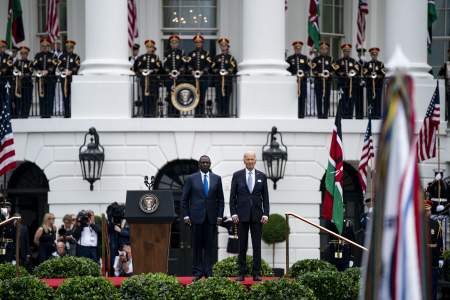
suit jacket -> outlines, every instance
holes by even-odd
[[[31,256],[31,250],[29,240],[29,232],[27,226],[21,224],[20,229],[20,241],[19,258],[23,260],[25,260],[28,254],[29,255]],[[16,250],[15,245],[16,247],[16,240],[14,236],[14,260],[18,261],[17,260],[15,256]]]
[[[255,173],[254,177],[255,183],[252,193],[248,189],[246,177],[246,169],[243,169],[234,173],[232,179],[230,195],[230,212],[232,216],[238,215],[240,222],[260,222],[263,215],[268,217],[270,211],[268,190],[266,173],[254,169]]]
[[[202,224],[205,220],[207,214],[210,224],[216,224],[217,218],[223,216],[224,206],[224,198],[221,177],[210,172],[209,173],[209,183],[208,196],[205,192],[202,180],[202,174],[200,171],[188,176],[184,187],[181,201],[183,217],[189,216],[192,224]]]

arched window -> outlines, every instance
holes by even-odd
[[[189,175],[194,173],[199,170],[198,166],[198,162],[194,160],[179,160],[169,163],[160,170],[157,175],[155,179],[154,190],[182,190],[184,186],[186,180]]]

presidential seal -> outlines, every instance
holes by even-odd
[[[186,83],[182,83],[184,84],[177,85],[172,94],[172,98],[171,100],[174,107],[181,111],[185,112],[193,110],[197,106],[199,102],[199,96],[196,89],[193,85]]]
[[[152,213],[156,211],[159,206],[159,201],[157,197],[155,195],[151,194],[146,194],[141,197],[139,202],[139,206],[142,211],[146,213]]]

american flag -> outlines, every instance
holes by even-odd
[[[48,0],[47,21],[46,28],[47,34],[48,32],[48,37],[52,44],[59,36],[59,27],[57,15],[57,5],[59,2],[59,0]]]
[[[440,123],[440,109],[439,88],[438,84],[433,95],[427,110],[423,123],[423,125],[419,133],[417,144],[417,151],[418,161],[420,162],[436,156],[436,131],[437,127]]]
[[[364,141],[361,158],[358,171],[358,176],[360,180],[363,192],[363,197],[365,197],[367,186],[367,177],[368,163],[371,157],[374,157],[373,142],[372,138],[371,121],[371,113],[369,113],[369,120],[365,136]]]
[[[6,95],[6,102],[1,114],[0,133],[0,176],[4,175],[8,170],[18,167],[17,166],[15,155],[15,151],[13,135],[11,123],[11,119],[9,105],[10,96],[9,91],[9,82],[6,87],[8,91]]]
[[[357,47],[362,44],[362,43],[365,39],[366,18],[366,16],[369,12],[368,7],[367,0],[359,0],[358,7],[358,13],[357,24],[358,28],[357,35]]]
[[[134,39],[138,37],[137,16],[136,8],[136,4],[135,0],[128,0],[128,43],[130,48],[133,45]]]

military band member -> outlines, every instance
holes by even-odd
[[[195,71],[200,71],[201,76],[208,74],[211,64],[211,59],[207,50],[203,50],[203,43],[204,39],[201,35],[196,35],[193,39],[195,45],[195,49],[189,52],[187,58],[188,72],[193,75],[195,74]],[[203,116],[205,112],[205,98],[208,85],[208,79],[200,77],[199,79],[195,81],[196,88],[199,89],[200,99],[199,103],[195,109],[195,116],[198,117]],[[198,86],[196,85],[198,81]]]
[[[62,87],[64,106],[64,117],[69,118],[71,114],[70,112],[71,110],[70,100],[72,76],[77,74],[80,67],[80,58],[78,54],[73,53],[76,42],[71,40],[66,40],[65,42],[66,52],[62,54],[59,58],[58,64],[58,68],[60,72],[65,72],[66,77],[61,79],[62,83]]]
[[[356,119],[362,119],[364,115],[364,92],[366,81],[362,78],[357,89],[359,100],[355,105],[355,111]],[[364,77],[363,73],[365,61],[366,61],[365,57],[366,49],[364,48],[358,48],[357,51],[358,55],[358,59],[357,64],[358,62],[360,73],[356,76],[363,77]]]
[[[297,77],[298,89],[298,94],[297,92],[298,100],[298,118],[304,118],[305,114],[305,99],[307,95],[307,79],[310,70],[311,64],[308,57],[301,54],[303,42],[299,41],[295,41],[292,45],[293,45],[295,54],[287,57],[286,61],[289,65],[288,70],[294,76],[298,76],[298,71],[303,72],[302,77]]]
[[[15,77],[15,82],[14,91],[16,98],[16,103],[18,106],[18,114],[20,118],[28,118],[29,114],[30,107],[32,100],[32,94],[33,88],[32,77],[31,77],[34,70],[32,61],[28,60],[28,56],[30,49],[25,46],[21,46],[19,50],[21,58],[16,61],[13,67],[14,71],[19,72],[19,76]]]
[[[434,205],[432,201],[426,200],[425,199],[424,204],[426,223],[426,232],[428,232],[430,239],[429,238],[430,244],[427,245],[430,249],[431,259],[432,285],[432,298],[433,300],[437,299],[438,275],[438,268],[442,268],[444,261],[443,230],[440,221],[437,221],[430,218],[431,210]]]
[[[6,47],[8,46],[8,42],[4,41],[5,40],[0,40],[0,102],[3,108],[6,97],[7,90],[5,87],[8,81],[9,81],[11,86],[12,86],[12,81],[10,76],[12,75],[12,68],[13,64],[12,57],[8,54],[6,52]],[[10,96],[12,91],[10,88]]]
[[[372,211],[373,211],[372,207],[372,203],[371,198],[369,198],[365,200],[365,203],[367,206],[368,211],[365,213],[361,213],[360,216],[360,220],[361,226],[363,230],[363,233],[361,237],[361,246],[364,246],[366,237],[366,233],[367,223],[369,221],[371,221],[372,215]]]
[[[314,58],[312,62],[313,75],[315,76],[314,86],[316,97],[318,116],[320,118],[328,118],[328,114],[330,101],[331,83],[330,77],[322,76],[328,72],[329,76],[333,76],[333,66],[334,62],[333,58],[327,55],[330,45],[328,42],[319,42],[320,51],[320,55]]]
[[[221,54],[217,54],[212,61],[211,72],[214,74],[220,74],[221,70],[225,70],[225,75],[215,81],[216,97],[216,102],[218,106],[218,117],[229,117],[230,111],[230,96],[232,92],[232,80],[231,76],[226,75],[233,75],[235,71],[236,66],[236,62],[233,55],[229,54],[229,39],[223,38],[218,41],[221,50]]]
[[[386,72],[385,68],[383,63],[377,60],[380,49],[376,47],[372,47],[374,48],[369,49],[371,60],[365,63],[363,72],[365,77],[367,94],[368,105],[372,107],[372,119],[380,119],[381,114],[381,110],[382,92],[384,79]]]
[[[154,53],[155,49],[155,42],[152,40],[146,40],[145,44],[147,52],[146,54],[140,56],[136,62],[135,61],[134,69],[137,75],[144,75],[144,76],[140,78],[140,84],[142,88],[142,101],[143,105],[144,113],[143,117],[147,118],[150,117],[155,117],[157,112],[157,104],[158,96],[159,80],[155,77],[150,75],[158,74],[161,67],[161,63],[158,56]],[[148,71],[148,75],[144,74]]]
[[[230,214],[227,214],[229,215],[223,217],[223,221],[219,226],[226,228],[228,232],[228,238],[227,249],[228,257],[235,256],[239,255],[238,254],[238,225],[233,222]]]
[[[129,56],[128,59],[132,64],[133,67],[135,62],[139,57],[139,53],[140,45],[136,43],[134,43],[132,47],[132,56]],[[133,72],[133,68],[131,68],[132,70]]]
[[[3,238],[0,242],[0,263],[10,262],[11,263],[14,258],[14,246],[13,242],[14,234],[14,223],[10,222],[1,227],[1,230],[3,230]],[[5,208],[4,212],[0,214],[0,221],[2,222],[8,220],[11,216],[11,202],[5,202]],[[6,199],[9,200],[11,199]]]
[[[171,101],[171,94],[174,90],[176,86],[177,81],[179,82],[180,78],[178,77],[174,79],[171,74],[175,69],[177,72],[177,76],[178,76],[184,73],[186,69],[186,60],[184,50],[178,49],[179,43],[180,38],[175,35],[169,37],[170,49],[167,49],[164,53],[164,70],[166,74],[169,74],[169,81],[166,85],[169,108],[169,116],[175,117],[179,117],[180,112],[174,107]]]
[[[16,46],[12,46],[11,52],[11,56],[13,61],[13,66],[18,59],[17,55],[18,53],[18,49],[20,49]]]
[[[343,58],[336,61],[333,67],[335,69],[335,73],[339,78],[338,83],[338,87],[342,89],[343,92],[342,99],[343,119],[352,119],[353,115],[353,109],[355,103],[359,103],[359,95],[357,89],[360,81],[356,79],[356,76],[359,76],[360,69],[358,64],[355,59],[350,57],[350,53],[352,46],[351,44],[343,44],[341,48],[343,52]],[[353,77],[351,76],[353,73]]]
[[[436,213],[436,209],[438,205],[439,200],[439,196],[444,202],[445,203],[440,203],[444,205],[448,203],[448,199],[450,191],[450,190],[447,183],[444,179],[444,175],[445,169],[441,168],[438,173],[438,169],[436,168],[437,169],[433,169],[435,177],[435,179],[427,184],[427,192],[428,192],[430,196],[430,200],[435,203],[435,204],[432,209],[432,213]]]
[[[50,52],[50,40],[47,38],[42,38],[40,42],[42,47],[42,51],[36,54],[33,66],[35,70],[41,74],[42,76],[38,78],[37,84],[38,84],[40,112],[41,118],[49,118],[53,111],[53,106],[54,102],[56,78],[48,76],[54,75],[58,63],[56,54]]]

